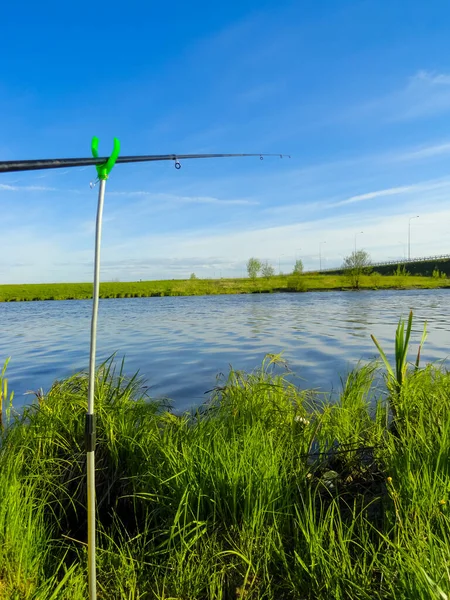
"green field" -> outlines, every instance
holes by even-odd
[[[351,289],[348,278],[342,275],[305,274],[300,276],[278,276],[253,280],[245,278],[210,280],[205,279],[148,281],[136,282],[107,282],[100,284],[100,298],[180,296],[257,293],[286,292],[299,292],[319,290],[332,290]],[[57,283],[53,284],[34,284],[0,285],[0,301],[23,301],[85,299],[92,297],[92,283]],[[387,276],[375,274],[361,277],[360,289],[377,289],[434,288],[450,286],[450,280],[428,277],[395,275]]]
[[[370,364],[352,372],[344,382],[338,401],[296,388],[284,374],[278,357],[267,357],[261,368],[250,374],[230,371],[203,408],[194,414],[176,415],[166,406],[146,398],[141,382],[113,372],[111,362],[98,369],[96,391],[98,426],[96,461],[98,524],[98,598],[112,600],[333,600],[445,600],[450,593],[450,373],[434,366],[407,369],[400,335],[396,336],[398,364],[380,388],[380,376],[387,376],[379,364]],[[0,600],[86,600],[86,483],[83,435],[88,379],[82,374],[57,383],[16,418],[11,413],[3,374],[3,414],[0,432]]]

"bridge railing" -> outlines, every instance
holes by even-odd
[[[436,255],[427,257],[407,259],[399,259],[395,260],[372,263],[370,263],[370,267],[375,268],[379,266],[399,265],[398,264],[404,265],[430,261],[437,260],[441,260],[450,259],[450,254],[443,254],[441,255]],[[319,270],[317,269],[312,269],[304,272],[333,272],[345,269],[341,265],[341,267],[328,268]]]

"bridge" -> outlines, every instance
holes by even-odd
[[[426,257],[407,259],[407,258],[388,261],[378,262],[371,262],[369,266],[372,268],[382,267],[391,265],[395,266],[400,264],[401,265],[415,264],[424,262],[443,261],[450,260],[450,254],[444,254],[440,255],[437,255]],[[306,272],[319,272],[323,273],[327,272],[329,273],[341,271],[346,270],[342,267],[335,267],[333,268],[321,269],[320,271],[316,269],[305,271]]]

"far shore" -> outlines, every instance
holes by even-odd
[[[105,282],[100,284],[100,298],[124,298],[178,296],[194,296],[235,294],[298,292],[321,291],[354,291],[349,278],[344,275],[306,273],[301,275],[280,275],[267,278],[198,279],[122,282]],[[0,284],[0,302],[88,299],[92,298],[92,283],[44,283],[40,284]],[[397,290],[450,288],[450,278],[441,278],[401,275],[383,275],[375,274],[361,276],[358,290],[393,289]]]

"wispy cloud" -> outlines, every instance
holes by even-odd
[[[292,266],[297,252],[303,257],[306,267],[313,268],[317,266],[318,256],[318,233],[320,228],[320,239],[328,242],[323,256],[329,266],[341,264],[342,258],[352,250],[355,231],[365,230],[360,244],[368,250],[376,261],[386,259],[395,252],[401,252],[401,239],[406,237],[408,212],[397,213],[393,210],[382,216],[373,211],[369,219],[357,214],[311,220],[271,227],[244,228],[239,231],[233,230],[218,232],[193,231],[179,236],[166,236],[155,234],[136,238],[132,245],[128,242],[109,248],[105,261],[109,271],[114,271],[114,263],[119,269],[121,260],[139,270],[139,260],[143,261],[143,268],[148,271],[142,256],[151,256],[152,273],[167,273],[184,268],[186,273],[198,267],[200,276],[208,276],[207,265],[234,264],[235,271],[243,268],[249,256],[257,256],[268,259],[274,264],[280,260]],[[446,230],[446,221],[450,216],[450,210],[430,211],[425,219],[416,223],[414,239],[414,255],[443,253]],[[216,259],[209,256],[213,247]],[[195,257],[195,263],[191,261],[185,257]]]
[[[409,150],[401,151],[394,153],[390,153],[386,155],[387,160],[406,161],[414,161],[437,157],[448,154],[450,153],[450,142],[444,142],[440,143],[424,146]]]
[[[330,203],[326,206],[332,207],[336,207],[343,206],[356,203],[357,202],[362,202],[368,200],[372,200],[376,198],[401,194],[403,194],[412,190],[414,186],[400,186],[402,187],[397,187],[365,193],[364,194],[356,195],[341,201]]]
[[[346,111],[347,117],[356,116],[367,118],[371,115],[378,115],[382,121],[388,123],[433,117],[450,111],[450,74],[444,73],[435,73],[424,70],[420,70],[412,76],[400,87],[392,92],[368,102],[357,108],[353,107],[351,111]]]
[[[215,197],[201,196],[184,196],[169,194],[157,194],[142,190],[138,190],[136,191],[112,191],[107,193],[111,196],[118,196],[126,198],[138,198],[142,197],[166,203],[168,202],[178,204],[199,204],[222,205],[232,205],[253,206],[259,204],[259,201],[248,199],[220,199]]]
[[[389,188],[352,196],[346,199],[339,201],[330,203],[326,206],[333,207],[338,207],[383,197],[394,196],[414,192],[424,192],[450,186],[450,180],[444,180],[440,181],[436,181],[414,184],[403,186]]]
[[[283,91],[283,81],[277,81],[270,83],[262,83],[246,89],[237,93],[236,98],[239,103],[250,104],[255,104],[273,96]]]
[[[438,114],[450,111],[450,75],[445,73],[432,73],[422,70],[412,77],[408,83],[404,91],[400,92],[398,99],[400,104],[399,108],[404,108],[394,117],[398,119],[411,119]]]
[[[62,191],[52,187],[41,186],[29,185],[21,186],[5,184],[0,184],[0,191],[19,192],[53,192]],[[64,190],[65,192],[69,190]]]

